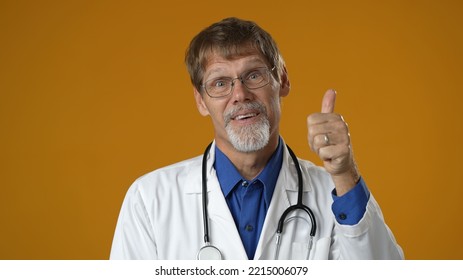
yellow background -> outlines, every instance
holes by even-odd
[[[212,137],[212,125],[197,112],[188,75],[183,63],[184,51],[191,38],[204,27],[225,17],[235,16],[254,20],[274,36],[285,58],[293,88],[283,104],[282,135],[299,156],[320,163],[306,144],[306,115],[319,110],[323,93],[330,87],[338,91],[336,111],[344,115],[349,124],[358,165],[372,192],[380,203],[387,222],[409,259],[463,259],[461,162],[463,157],[462,95],[463,61],[462,1],[174,1],[1,1],[0,6],[0,259],[108,259],[114,229],[121,204],[127,188],[139,176],[154,169],[200,154]]]

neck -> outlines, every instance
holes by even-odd
[[[234,165],[243,178],[247,180],[251,180],[258,176],[263,169],[264,169],[270,158],[275,151],[278,145],[279,137],[274,137],[270,139],[268,144],[262,149],[257,151],[245,153],[236,150],[231,144],[227,145],[218,141],[215,142],[217,146],[230,160]]]

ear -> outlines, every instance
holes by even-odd
[[[290,88],[290,83],[287,71],[286,66],[283,66],[283,69],[280,80],[281,80],[280,87],[280,97],[286,97],[288,94],[289,96]]]
[[[194,88],[194,95],[197,107],[199,112],[202,116],[206,116],[210,115],[209,111],[204,102],[203,97],[197,90],[198,89]]]

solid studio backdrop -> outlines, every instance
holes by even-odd
[[[329,88],[337,89],[336,111],[344,116],[349,125],[355,154],[360,171],[381,206],[387,222],[409,259],[463,259],[462,227],[458,218],[462,209],[460,198],[463,194],[460,176],[463,135],[462,93],[463,59],[462,4],[457,1],[389,1],[385,3],[366,1],[293,1],[275,4],[265,1],[237,1],[228,3],[175,1],[7,1],[0,2],[0,163],[1,193],[0,200],[0,259],[107,259],[120,206],[128,187],[139,176],[154,169],[200,154],[213,137],[209,119],[200,116],[194,103],[193,92],[183,61],[185,49],[193,36],[211,23],[226,17],[234,16],[255,21],[274,36],[285,58],[291,82],[291,92],[283,101],[282,136],[299,156],[321,164],[307,146],[306,115],[319,111],[323,93]]]

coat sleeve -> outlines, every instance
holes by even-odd
[[[137,180],[129,189],[122,205],[115,231],[110,255],[110,259],[157,259],[156,246],[155,244],[152,224],[149,218],[143,198],[142,190]]]
[[[358,224],[354,225],[342,225],[337,222],[335,224],[332,248],[330,258],[339,259],[404,259],[404,255],[402,249],[397,243],[391,231],[386,225],[380,208],[373,196],[374,195],[370,195],[365,214]]]

